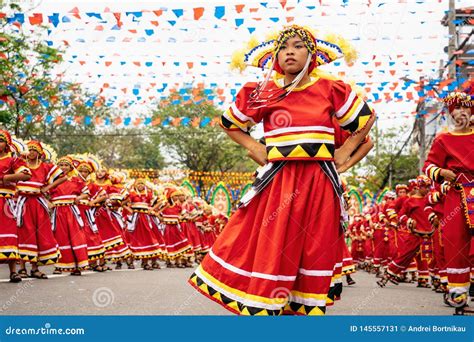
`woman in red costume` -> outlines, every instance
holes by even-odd
[[[182,193],[179,189],[172,187],[167,187],[165,191],[167,202],[166,206],[163,206],[160,212],[160,221],[165,224],[164,233],[164,237],[166,245],[168,259],[167,264],[168,267],[173,267],[175,262],[177,267],[182,268],[186,267],[186,261],[184,256],[192,251],[192,247],[189,242],[179,224],[182,208],[179,198]]]
[[[197,208],[194,204],[191,196],[183,194],[181,200],[183,202],[182,209],[180,224],[189,242],[192,246],[192,256],[186,265],[192,265],[193,261],[197,260],[197,257],[201,251],[201,239],[199,231],[194,221],[198,214]]]
[[[153,270],[152,264],[149,263],[150,260],[160,255],[160,249],[159,242],[154,235],[151,220],[149,213],[151,203],[153,199],[153,192],[147,187],[144,179],[136,179],[134,187],[129,193],[128,199],[125,201],[124,206],[130,214],[128,221],[128,225],[129,247],[134,259],[142,259],[142,266],[144,270]]]
[[[321,315],[325,313],[326,300],[343,237],[343,222],[347,221],[342,195],[343,191],[334,162],[339,165],[346,161],[368,134],[374,120],[374,113],[355,92],[344,82],[312,73],[318,65],[325,64],[343,55],[338,46],[315,38],[308,29],[294,25],[283,29],[274,41],[266,42],[251,50],[245,59],[250,60],[259,55],[256,65],[264,66],[270,62],[270,72],[261,84],[248,83],[238,92],[235,103],[223,114],[221,124],[231,138],[248,150],[253,159],[263,166],[259,171],[251,190],[242,198],[240,208],[232,217],[205,258],[190,279],[190,283],[200,292],[236,314],[251,315],[279,315],[283,313],[301,315]],[[354,143],[334,152],[334,115],[339,126],[355,135]],[[247,133],[250,126],[262,121],[266,146],[256,141]],[[272,70],[278,72],[274,79],[270,80]]]
[[[84,230],[84,223],[77,205],[79,201],[88,197],[88,189],[85,183],[80,179],[75,176],[73,160],[68,155],[59,159],[57,164],[67,178],[67,180],[50,191],[50,200],[54,207],[52,213],[52,227],[55,238],[58,243],[61,255],[55,269],[54,274],[60,274],[64,271],[71,272],[71,275],[80,276],[82,271],[88,266],[88,253],[86,237]]]
[[[30,276],[39,279],[47,279],[47,277],[37,266],[55,264],[58,260],[60,256],[60,251],[52,230],[48,204],[44,196],[48,192],[67,180],[63,174],[61,169],[51,163],[42,161],[45,156],[44,150],[42,144],[38,141],[29,141],[27,144],[29,151],[26,160],[27,166],[31,170],[32,176],[29,181],[22,181],[17,183],[17,188],[18,198],[16,210],[16,216],[18,228],[19,244],[19,252],[22,259],[19,274],[23,277],[27,277],[27,272],[24,264],[28,261],[32,264]]]
[[[99,207],[101,202],[105,201],[107,196],[104,190],[102,189],[91,180],[91,176],[97,169],[97,164],[94,159],[92,159],[86,156],[75,156],[75,163],[79,178],[85,183],[88,189],[88,198],[79,201],[78,207],[84,224],[84,232],[86,237],[89,265],[93,271],[100,272],[105,271],[105,267],[100,266],[104,264],[105,248],[102,239],[95,221],[95,217],[93,208]]]
[[[19,282],[23,279],[16,272],[16,264],[20,257],[18,247],[18,228],[15,221],[14,214],[15,202],[14,204],[15,188],[15,183],[19,181],[28,181],[31,177],[31,172],[26,166],[23,160],[17,157],[12,155],[11,151],[12,147],[12,140],[9,132],[0,129],[0,206],[4,209],[0,211],[0,263],[8,263],[10,272],[10,282],[15,283]]]
[[[450,217],[449,221],[445,219],[441,224],[448,282],[449,293],[446,298],[452,305],[457,307],[457,313],[463,313],[467,304],[468,290],[470,283],[470,270],[472,266],[472,259],[470,255],[474,225],[474,130],[470,123],[474,110],[474,84],[471,83],[471,88],[466,92],[453,92],[443,99],[448,108],[450,116],[454,122],[454,129],[436,136],[424,165],[424,173],[434,181],[440,183],[444,181],[450,182],[451,186],[446,195],[444,202],[444,218]]]
[[[103,243],[106,250],[105,258],[108,260],[120,262],[117,266],[121,265],[121,260],[129,255],[129,250],[124,238],[122,229],[123,229],[115,218],[110,208],[113,208],[121,206],[122,196],[118,196],[122,190],[112,185],[107,170],[101,166],[96,173],[96,183],[107,195],[106,200],[100,203],[100,207],[94,208],[94,215],[99,232],[103,240]],[[100,265],[107,270],[111,270],[105,263]]]

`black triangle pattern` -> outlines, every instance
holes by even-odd
[[[335,149],[333,144],[313,143],[301,143],[301,144],[286,146],[277,146],[279,147],[272,146],[268,146],[267,149],[267,154],[271,149],[275,148],[285,157],[286,157],[291,154],[292,151],[299,146],[310,156],[308,157],[315,157],[318,153],[322,146],[325,145],[326,148],[332,156],[334,155],[334,151]]]
[[[329,289],[327,296],[330,299],[334,301],[335,297],[335,286],[331,286]]]
[[[365,103],[364,104],[364,105],[360,111],[358,116],[350,123],[344,126],[341,127],[344,127],[342,128],[351,132],[354,132],[361,128],[360,126],[359,128],[359,122],[361,117],[368,116],[372,115],[372,112],[369,106]]]
[[[236,303],[239,312],[241,313],[245,310],[251,315],[255,315],[264,313],[265,315],[274,316],[283,314],[283,309],[277,310],[272,310],[254,307],[245,305],[240,302],[234,300],[229,298],[220,292],[220,299],[222,303],[228,306],[232,303]],[[206,284],[206,289],[201,289],[201,291],[207,292],[211,296],[219,292],[208,285],[199,277],[194,272],[190,279],[197,284],[198,287],[204,284]],[[308,314],[316,307],[312,306],[309,306],[298,303],[292,302],[288,302],[291,311],[296,312],[303,307],[306,314]],[[321,307],[317,307],[324,313],[325,311],[325,306]]]

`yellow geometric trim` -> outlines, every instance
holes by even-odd
[[[358,97],[357,98],[355,102],[354,102],[352,106],[341,118],[337,118],[338,122],[343,126],[344,126],[345,122],[349,120],[353,115],[355,111],[359,106],[362,100]]]
[[[270,160],[275,159],[284,158],[284,157],[279,150],[275,147],[273,147],[268,153],[268,159]]]
[[[325,144],[322,144],[318,151],[316,155],[316,157],[323,158],[331,158],[333,157],[329,150],[327,148]]]
[[[220,282],[205,271],[204,270],[201,265],[198,268],[199,271],[206,280],[220,288],[228,292],[233,294],[239,298],[241,302],[245,301],[247,299],[265,304],[275,305],[276,304],[281,304],[282,300],[281,298],[275,298],[273,299],[256,295],[249,294],[239,290],[232,288],[225,284]]]
[[[326,294],[319,294],[309,293],[305,293],[298,291],[291,291],[291,294],[298,297],[308,299],[325,300],[327,296]]]
[[[270,137],[266,138],[266,144],[269,145],[276,142],[280,142],[293,141],[299,139],[314,139],[325,140],[334,141],[334,134],[318,133],[301,133],[299,134],[292,134],[284,135],[277,137]]]
[[[291,152],[287,157],[288,158],[297,158],[299,157],[308,158],[311,156],[299,145],[297,145]]]
[[[465,288],[470,286],[470,282],[464,283],[453,283],[449,282],[448,284],[448,288],[462,287]]]

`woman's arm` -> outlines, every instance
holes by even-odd
[[[31,178],[31,174],[30,174],[23,172],[16,172],[18,173],[4,175],[2,178],[3,182],[3,184],[14,183],[18,182],[19,181],[27,181]]]
[[[370,151],[373,148],[374,144],[372,140],[368,136],[368,140],[364,143],[360,145],[354,153],[354,154],[350,156],[348,160],[341,166],[337,168],[338,173],[342,173],[346,171],[352,167],[365,157]]]
[[[371,128],[375,121],[375,115],[372,115],[365,125],[358,133],[353,135],[348,138],[340,148],[335,151],[334,158],[337,167],[342,166],[346,162],[347,162],[349,158],[352,154],[358,147],[369,133]]]
[[[64,176],[57,179],[52,183],[41,188],[41,192],[43,193],[47,193],[50,190],[58,186],[68,180],[68,177],[66,176]]]
[[[227,135],[234,141],[243,147],[248,151],[247,155],[257,163],[262,166],[267,163],[267,159],[266,146],[258,142],[249,135],[239,130],[226,130]]]
[[[78,204],[81,200],[86,199],[90,196],[87,195],[89,194],[83,193],[79,195],[75,198],[75,203]]]

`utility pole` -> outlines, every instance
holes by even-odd
[[[376,159],[378,159],[379,153],[379,143],[378,145],[379,139],[378,121],[377,115],[376,114],[375,123],[375,153]]]
[[[425,99],[423,98],[418,104],[416,109],[417,117],[417,122],[419,134],[419,153],[420,157],[419,168],[419,174],[421,174],[423,166],[425,161],[426,155],[426,137],[425,128],[426,122],[424,110],[425,108]],[[422,90],[424,86],[424,79],[425,78],[421,77],[419,83]]]
[[[453,58],[455,52],[457,48],[456,47],[457,36],[456,31],[456,25],[454,22],[456,15],[455,0],[449,0],[448,23],[449,36],[448,51],[448,61],[450,61],[448,68],[448,79],[456,79],[456,67],[455,58]]]

